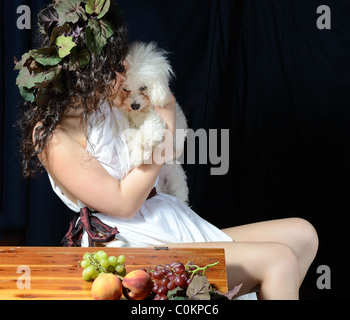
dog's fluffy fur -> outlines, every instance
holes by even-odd
[[[126,76],[119,89],[116,96],[115,105],[122,110],[129,122],[132,134],[125,137],[129,148],[131,165],[136,167],[150,159],[152,155],[154,148],[164,140],[164,134],[166,127],[165,123],[154,109],[154,106],[164,107],[169,100],[171,93],[169,86],[169,81],[173,75],[173,71],[167,58],[167,53],[159,48],[153,43],[146,44],[138,42],[131,45],[129,53],[126,59],[127,65],[127,69]],[[157,187],[158,191],[177,197],[185,203],[188,203],[188,189],[186,180],[186,176],[181,164],[165,164],[161,170]],[[177,129],[187,129],[187,121],[180,107],[176,102],[176,117]],[[176,158],[183,153],[185,136],[180,134],[176,136],[175,145]]]

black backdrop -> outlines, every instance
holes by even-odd
[[[297,216],[309,220],[317,229],[320,240],[319,252],[302,289],[302,297],[320,299],[340,299],[345,297],[349,277],[346,262],[349,256],[349,241],[347,236],[349,224],[350,164],[349,104],[350,98],[350,4],[349,0],[165,0],[118,0],[124,10],[131,40],[154,41],[171,53],[170,58],[177,76],[171,87],[185,112],[193,129],[230,129],[230,170],[226,176],[210,176],[210,165],[185,165],[189,181],[191,206],[198,214],[221,228],[264,220]],[[0,179],[0,245],[57,246],[60,242],[72,214],[60,201],[50,188],[47,176],[43,173],[30,181],[21,178],[17,149],[18,133],[13,127],[18,111],[19,95],[15,83],[16,74],[13,70],[13,56],[19,57],[35,43],[36,14],[47,1],[41,0],[3,0],[1,4],[1,48]],[[331,30],[320,30],[316,27],[317,9],[319,5],[328,5],[333,13]],[[32,30],[21,30],[16,27],[18,5],[25,4],[32,9]],[[320,290],[316,287],[317,269],[321,264],[331,267],[332,290]]]

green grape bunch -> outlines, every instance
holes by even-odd
[[[124,264],[125,260],[125,256],[121,255],[117,257],[115,256],[108,256],[106,252],[102,250],[92,253],[88,252],[84,254],[83,259],[79,264],[83,268],[82,275],[83,280],[88,281],[92,281],[96,279],[101,273],[111,273],[121,277],[125,277],[126,273],[125,265]]]

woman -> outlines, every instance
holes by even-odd
[[[258,291],[260,299],[297,299],[300,286],[317,252],[318,240],[314,229],[307,221],[297,218],[266,222],[220,230],[201,218],[179,200],[168,195],[156,193],[154,188],[162,166],[158,161],[142,165],[131,171],[128,161],[128,151],[121,135],[127,127],[126,121],[113,103],[114,95],[119,87],[126,67],[123,62],[127,53],[127,38],[126,29],[116,11],[105,2],[98,8],[90,8],[82,4],[76,16],[66,14],[63,0],[43,9],[38,18],[45,37],[42,49],[25,54],[16,67],[24,77],[17,81],[22,95],[26,101],[19,124],[23,134],[22,146],[24,176],[29,177],[42,165],[47,172],[55,192],[77,214],[64,240],[65,245],[92,245],[94,240],[107,246],[127,246],[140,247],[160,245],[171,247],[220,247],[225,249],[229,288],[243,283],[240,294]],[[175,104],[173,96],[165,108],[155,108],[166,123],[169,131],[174,135],[175,127]],[[90,223],[100,227],[100,234],[91,230]],[[159,151],[155,151],[153,157],[159,159]],[[86,208],[93,208],[93,214]],[[47,17],[54,17],[51,22]]]

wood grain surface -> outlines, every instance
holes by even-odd
[[[83,269],[79,265],[85,252],[96,252],[102,248],[75,248],[51,247],[0,247],[0,300],[28,299],[49,300],[91,300],[91,282],[83,281],[81,275]],[[153,267],[177,261],[185,263],[192,261],[199,266],[203,266],[217,262],[220,264],[207,270],[206,274],[210,283],[218,290],[222,292],[227,292],[227,284],[224,249],[182,249],[171,248],[167,250],[154,250],[154,248],[103,248],[108,255],[118,256],[123,254],[126,258],[125,265],[127,273],[131,271],[145,267]],[[31,271],[29,280],[30,288],[21,288],[25,283],[23,268]]]

